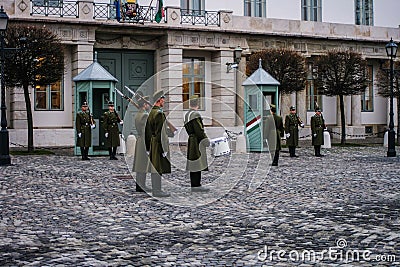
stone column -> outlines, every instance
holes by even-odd
[[[181,11],[180,7],[166,7],[167,24],[170,25],[180,25],[181,19]]]
[[[165,108],[169,121],[176,127],[183,127],[182,111],[183,113],[182,98],[182,58],[183,50],[179,48],[167,48],[169,47],[158,50],[160,61],[160,71],[156,74],[157,86],[157,91],[162,89],[167,96],[167,100]]]
[[[20,129],[27,129],[27,118],[25,100],[23,89],[22,87],[15,87],[13,88],[8,88],[10,103],[8,107],[9,114],[7,114],[8,116],[8,126],[9,128]],[[32,94],[31,96],[32,108],[34,108],[34,104]]]
[[[237,124],[239,124],[243,123],[244,119],[244,88],[242,85],[244,81],[246,78],[245,74],[246,64],[246,57],[242,57],[237,70],[236,81],[235,81],[237,86],[236,87],[237,94],[236,99],[236,112],[238,116]]]
[[[306,90],[303,90],[296,93],[296,103],[297,113],[304,123],[307,124],[307,114],[306,95]]]
[[[361,126],[361,96],[359,95],[354,95],[352,96],[351,97],[351,125],[354,126]]]
[[[93,4],[94,0],[80,0],[79,2],[78,0],[79,20],[83,20],[87,21],[90,20],[94,20],[94,8]]]
[[[232,51],[219,51],[212,54],[212,74],[211,80],[212,84],[212,99],[213,97],[212,109],[213,125],[218,126],[222,125],[226,127],[229,126],[234,126],[235,122],[236,101],[235,84],[234,70],[230,70],[227,74],[227,68],[226,63],[231,62],[233,56]]]

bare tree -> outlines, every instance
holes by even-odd
[[[280,82],[279,91],[284,94],[291,94],[289,93],[305,90],[306,76],[305,60],[301,54],[292,50],[281,48],[277,49],[273,48],[271,49],[264,50],[251,54],[247,63],[246,72],[248,76],[258,69],[259,65],[259,59],[262,58],[262,67],[277,80]]]
[[[316,62],[317,70],[316,86],[320,90],[322,94],[329,96],[339,96],[341,119],[341,144],[344,145],[346,141],[346,137],[344,105],[344,96],[360,94],[366,90],[367,83],[366,70],[366,61],[362,59],[361,54],[359,53],[347,50],[346,51],[340,50],[332,50],[319,57]]]
[[[31,102],[29,91],[29,86],[45,86],[57,82],[62,78],[64,67],[64,57],[63,46],[59,38],[53,33],[45,27],[30,27],[18,25],[10,25],[7,30],[6,35],[6,47],[22,47],[21,38],[24,38],[24,42],[23,49],[19,49],[14,55],[6,60],[5,80],[8,87],[18,86],[22,86],[24,94],[27,115],[28,131],[28,151],[31,152],[34,150],[33,139],[33,122]]]
[[[390,88],[389,61],[383,65],[383,68],[379,69],[376,76],[376,84],[378,88],[378,94],[386,98],[390,97]],[[394,72],[393,89],[393,94],[397,101],[397,143],[400,144],[400,62],[394,62],[394,68],[396,71]]]

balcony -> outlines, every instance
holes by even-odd
[[[105,20],[106,21],[117,21],[121,23],[155,23],[156,6],[133,6],[124,2],[120,4],[113,4],[105,2],[96,1],[92,1],[54,0],[31,0],[30,16],[36,16],[85,19],[91,19],[97,21]],[[172,7],[164,7],[166,15],[160,23],[166,23],[171,24],[167,20],[167,14],[171,14],[172,24],[177,24],[176,21],[180,24],[210,26],[220,26],[221,16],[221,11],[191,10],[183,9]]]

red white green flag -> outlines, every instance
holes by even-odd
[[[155,16],[155,20],[157,23],[161,23],[160,22],[165,15],[164,13],[163,4],[163,0],[157,0],[156,11],[157,12]]]

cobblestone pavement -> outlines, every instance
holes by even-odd
[[[12,156],[13,166],[0,167],[0,266],[294,266],[400,266],[400,157],[387,159],[384,147],[337,147],[324,151],[326,158],[314,158],[311,147],[298,148],[299,158],[289,158],[287,153],[282,153],[279,167],[273,167],[258,189],[250,192],[247,188],[253,167],[252,162],[259,154],[253,154],[247,165],[232,166],[239,173],[244,170],[244,174],[228,194],[215,201],[199,207],[189,207],[166,204],[134,190],[134,183],[124,160],[110,161],[105,157],[96,157],[89,161],[82,161],[77,157],[65,155],[37,156]],[[204,177],[204,184],[209,183],[227,169],[227,156],[216,159]],[[177,171],[163,179],[176,180],[188,189],[189,182],[183,171]],[[194,199],[207,198],[208,194],[194,193]],[[210,191],[219,191],[215,186]],[[182,196],[191,195],[185,191]]]

